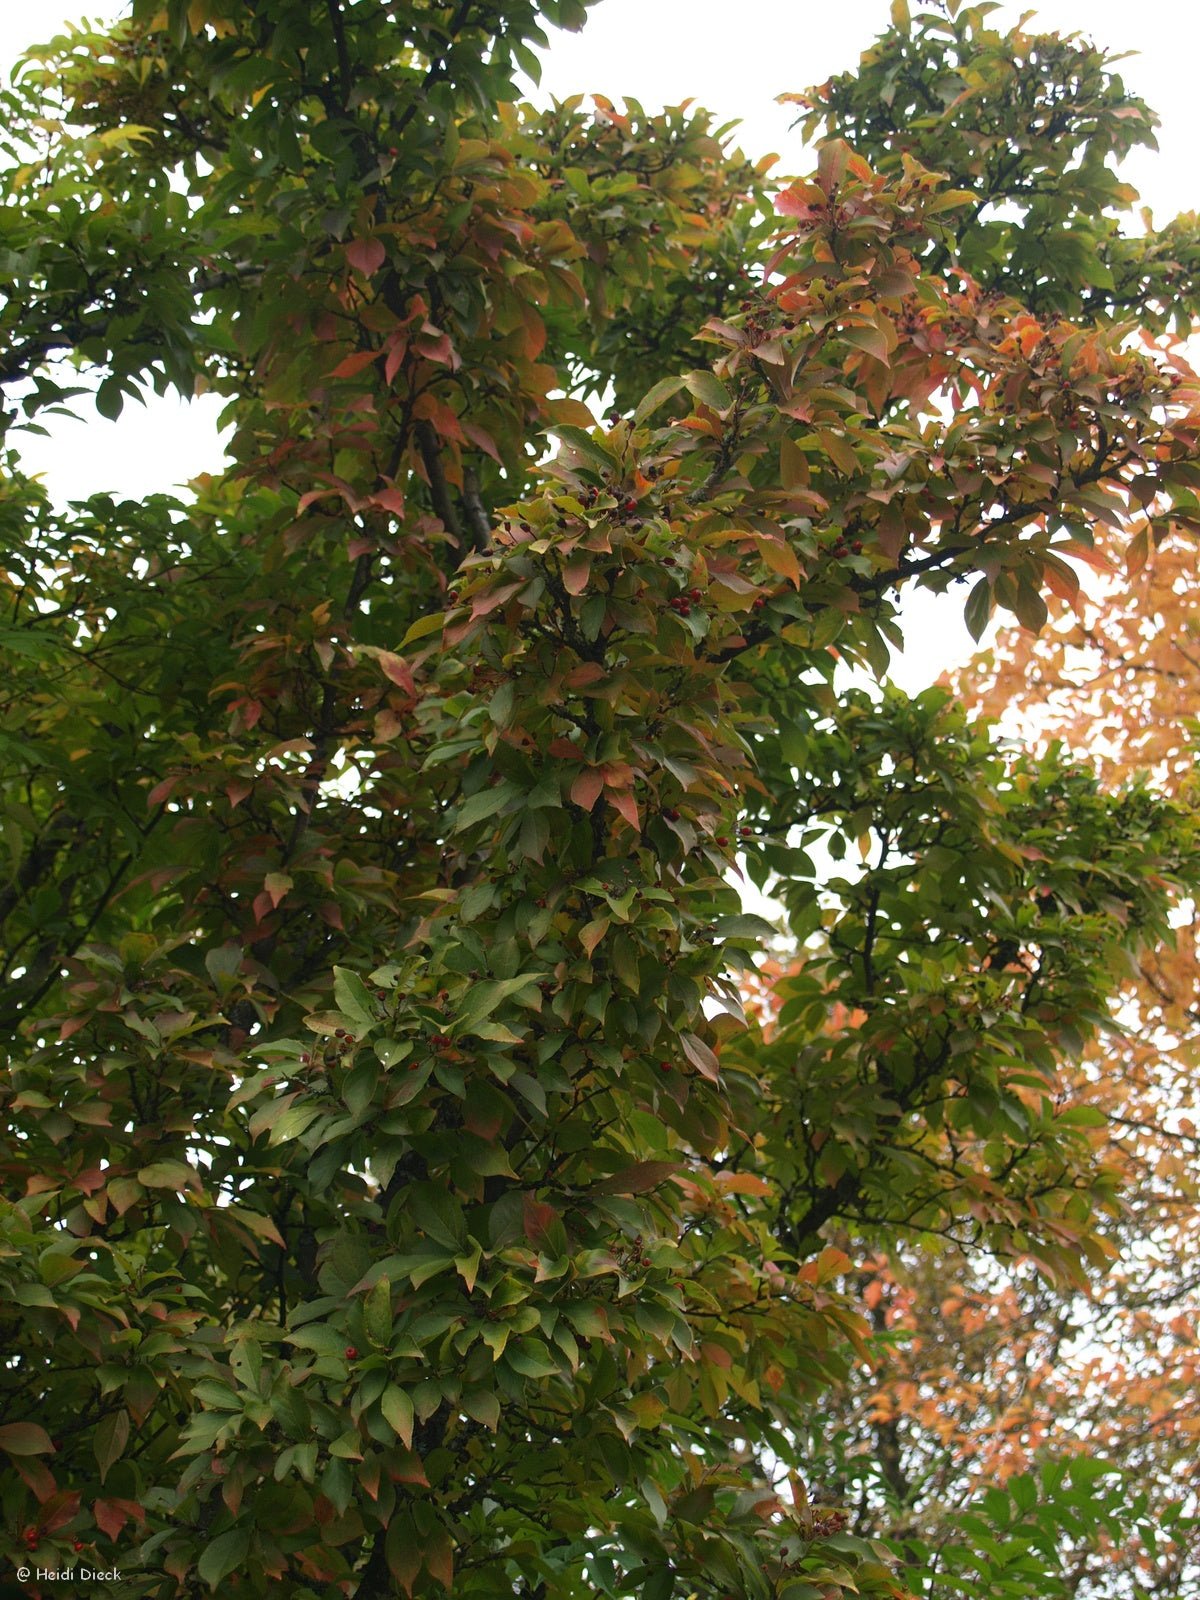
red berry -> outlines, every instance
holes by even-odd
[[[666,808],[663,813],[664,817],[669,821],[674,822],[679,820],[680,814],[675,808]]]
[[[716,837],[715,842],[718,847],[725,847],[729,844],[729,840],[727,836],[722,835]]]
[[[698,602],[703,598],[702,591],[698,588],[693,587],[688,592],[688,596],[690,600]]]
[[[75,1538],[72,1543],[73,1550],[80,1553],[85,1547],[83,1541]]]
[[[672,568],[676,564],[674,556],[669,555],[664,555],[662,558],[662,564]]]
[[[766,598],[759,596],[753,600],[753,609],[760,610],[766,606]]]
[[[749,825],[744,825],[739,828],[739,835],[743,838],[753,837],[753,830]]]
[[[637,501],[631,497],[624,502],[624,509],[628,512],[634,512],[637,508]]]
[[[351,1345],[344,1348],[344,1354],[345,1358],[352,1361],[358,1358],[358,1352],[356,1347]]]
[[[413,1062],[408,1065],[407,1071],[414,1072],[419,1070],[419,1063]]]
[[[862,553],[864,547],[862,541],[854,541],[851,547],[852,552],[857,555]]]
[[[667,1073],[671,1071],[671,1062],[663,1060],[659,1064],[659,1070],[664,1073]]]

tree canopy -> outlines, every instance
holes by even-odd
[[[1196,532],[1198,388],[1172,341],[1195,314],[1196,219],[1138,235],[1113,164],[1154,122],[1087,41],[991,29],[986,4],[894,16],[858,71],[798,98],[819,147],[811,175],[775,181],[700,110],[576,98],[536,111],[513,84],[551,28],[585,25],[580,0],[138,0],[110,36],[78,29],[30,56],[4,95],[0,356],[6,438],[0,509],[8,677],[0,713],[5,1043],[0,1215],[0,1510],[11,1547],[42,1569],[110,1559],[131,1597],[238,1594],[645,1600],[1122,1594],[1097,1567],[1069,1588],[1071,1551],[1120,1538],[1145,1586],[1174,1571],[1184,1513],[1103,1479],[1103,1464],[1039,1458],[1010,1488],[977,1473],[980,1498],[931,1538],[880,1521],[877,1495],[898,1488],[887,1432],[855,1420],[846,1385],[869,1362],[902,1381],[878,1263],[1013,1262],[1051,1297],[1081,1294],[1112,1258],[1126,1203],[1086,1065],[1121,1026],[1121,981],[1163,950],[1200,865],[1188,794],[1048,748],[1003,743],[940,688],[911,699],[860,680],[886,674],[905,588],[960,589],[977,637],[998,607],[1035,632],[1114,543],[1138,552]],[[69,407],[85,382],[108,417],[148,390],[225,396],[233,465],[175,497],[54,504],[19,464],[21,432]],[[786,908],[780,928],[742,911],[739,872]]]

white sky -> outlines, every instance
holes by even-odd
[[[553,36],[538,97],[596,90],[616,99],[629,93],[651,110],[691,97],[712,110],[720,121],[741,119],[740,141],[749,156],[780,152],[780,171],[801,171],[808,165],[796,136],[787,131],[792,112],[773,103],[777,94],[805,88],[855,64],[860,52],[887,23],[889,0],[741,0],[733,26],[728,0],[600,0],[581,34]],[[1144,96],[1161,117],[1160,154],[1139,155],[1123,169],[1160,221],[1200,206],[1200,185],[1195,170],[1200,124],[1195,65],[1200,45],[1200,5],[1184,0],[1045,0],[1036,10],[1036,26],[1065,32],[1084,31],[1106,48],[1141,52],[1120,67],[1129,88]],[[172,399],[129,408],[116,424],[90,414],[80,423],[57,423],[52,439],[29,438],[21,450],[28,470],[42,472],[56,499],[63,501],[104,490],[130,496],[175,488],[200,471],[217,469],[223,457],[214,421],[221,405],[210,397],[189,405]],[[950,600],[915,594],[904,607],[908,648],[892,674],[907,688],[916,690],[971,653],[972,645],[961,623],[961,590]],[[0,66],[13,62],[25,47],[56,32],[68,18],[119,16],[121,5],[76,6],[58,0],[0,1]],[[994,20],[1001,26],[1014,23],[1024,7],[1004,2]]]

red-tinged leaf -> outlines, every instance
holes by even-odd
[[[894,501],[890,501],[884,508],[880,515],[877,527],[877,536],[880,547],[889,560],[895,560],[908,541],[908,530],[901,507]]]
[[[55,1533],[59,1531],[75,1517],[79,1510],[81,1495],[78,1490],[58,1490],[44,1503],[39,1519],[41,1526],[49,1533]]]
[[[269,892],[265,889],[255,897],[252,906],[252,911],[257,923],[261,924],[264,920],[275,908],[275,904]]]
[[[861,469],[857,456],[853,448],[847,440],[827,429],[820,429],[817,435],[822,449],[826,455],[843,474],[850,476],[856,475]]]
[[[109,1538],[115,1542],[127,1522],[145,1523],[146,1513],[138,1503],[124,1499],[112,1499],[98,1499],[94,1502],[93,1515],[97,1525]]]
[[[351,240],[344,248],[347,261],[355,270],[364,276],[369,277],[379,270],[386,258],[386,250],[382,241],[376,237]]]
[[[30,1422],[16,1422],[0,1426],[0,1449],[10,1456],[34,1456],[55,1453],[50,1437],[40,1425]]]
[[[852,153],[847,143],[841,139],[831,139],[821,144],[818,152],[817,175],[817,183],[826,195],[839,186],[845,174]]]
[[[680,1170],[679,1163],[668,1161],[641,1161],[633,1164],[601,1180],[592,1186],[593,1193],[627,1195],[646,1193],[658,1187]]]
[[[1072,540],[1054,547],[1056,553],[1082,562],[1097,572],[1107,575],[1115,573],[1116,569],[1113,563],[1100,552],[1081,542]]]
[[[335,901],[325,901],[318,906],[318,913],[326,924],[340,930],[344,929],[343,915],[340,905]]]
[[[1068,565],[1047,554],[1042,557],[1042,577],[1050,591],[1069,604],[1075,604],[1079,598],[1080,586],[1078,576]]]
[[[388,1468],[389,1478],[395,1482],[429,1488],[429,1482],[421,1458],[414,1451],[398,1449],[392,1451],[388,1460]]]
[[[416,696],[416,688],[411,669],[406,661],[401,657],[388,650],[379,650],[378,655],[379,663],[386,677],[393,683],[402,688],[411,696]]]
[[[253,1234],[281,1248],[286,1248],[286,1243],[275,1222],[269,1216],[249,1208],[231,1206],[224,1209],[225,1214],[235,1222],[245,1227]]]
[[[67,1040],[87,1025],[95,1013],[87,1013],[66,1019],[60,1026],[59,1035],[60,1042]]]
[[[372,1457],[363,1461],[358,1470],[358,1479],[364,1489],[372,1500],[377,1500],[381,1481],[381,1465],[378,1457]]]
[[[545,324],[530,305],[526,303],[521,305],[521,314],[525,335],[523,353],[527,359],[536,361],[545,347],[547,340]]]
[[[57,1483],[49,1469],[39,1460],[33,1457],[21,1458],[13,1458],[12,1465],[17,1473],[40,1503],[46,1503],[57,1491]]]
[[[865,352],[877,361],[885,365],[889,365],[890,355],[888,342],[883,332],[874,324],[863,324],[844,327],[840,334],[843,341]]]
[[[589,430],[597,426],[590,411],[582,402],[566,397],[547,400],[544,413],[551,422],[577,426]]]
[[[708,1080],[716,1082],[719,1076],[719,1065],[718,1058],[707,1044],[695,1034],[687,1031],[680,1033],[680,1042],[685,1055],[690,1063]]]
[[[418,338],[414,343],[414,348],[421,357],[435,364],[449,367],[452,371],[456,371],[462,363],[448,335],[440,330],[435,330]]]
[[[603,665],[598,662],[586,661],[571,669],[562,680],[565,687],[575,690],[581,690],[608,677]]]
[[[373,733],[374,741],[379,744],[388,743],[404,730],[405,723],[403,717],[389,707],[377,712],[374,720]]]
[[[1132,578],[1141,572],[1145,565],[1149,554],[1149,525],[1142,527],[1129,542],[1125,554],[1125,570],[1128,577]]]
[[[628,789],[609,792],[609,800],[613,806],[635,832],[641,832],[639,811],[636,801],[632,793]]]
[[[388,1527],[385,1539],[385,1554],[389,1570],[403,1593],[411,1598],[413,1594],[415,1581],[421,1568],[421,1543],[410,1518],[406,1516],[393,1515]]]
[[[765,1197],[773,1192],[771,1184],[759,1176],[750,1173],[728,1172],[719,1172],[714,1180],[722,1193],[745,1194],[757,1197]]]
[[[774,198],[775,210],[782,215],[806,222],[825,213],[825,196],[815,184],[801,182],[793,184]]]
[[[469,441],[498,464],[502,464],[502,459],[492,436],[489,432],[477,424],[463,419],[462,424],[462,430]]]
[[[559,1215],[553,1206],[537,1200],[527,1193],[523,1197],[523,1225],[525,1237],[535,1250],[541,1251],[545,1248],[549,1229],[559,1220]]]
[[[511,599],[526,586],[526,581],[522,579],[514,582],[501,584],[483,592],[476,598],[472,605],[471,620],[488,615]],[[447,632],[446,643],[453,643]]]
[[[465,439],[460,419],[455,411],[447,404],[427,389],[420,395],[413,408],[414,416],[422,420],[430,421],[441,439],[462,443]]]
[[[380,352],[376,350],[368,350],[354,352],[347,356],[330,372],[329,376],[334,379],[347,378],[355,376],[378,358]]]
[[[406,503],[404,495],[398,488],[389,487],[375,493],[370,499],[370,503],[397,516],[403,515]]]
[[[755,540],[764,563],[769,569],[786,578],[799,590],[803,575],[796,554],[784,540],[774,538],[768,535],[755,535]]]
[[[851,1271],[853,1267],[852,1259],[843,1251],[833,1246],[823,1249],[817,1257],[805,1262],[795,1275],[802,1281],[812,1284],[824,1284]]]
[[[264,887],[270,899],[272,908],[277,907],[293,887],[293,880],[289,874],[281,872],[273,872],[266,875],[264,882]]]
[[[723,1346],[714,1341],[707,1340],[700,1342],[699,1351],[702,1359],[709,1364],[727,1370],[731,1368],[733,1363],[732,1353]]]
[[[400,336],[388,346],[384,366],[384,379],[388,388],[392,387],[395,377],[404,361],[408,348],[407,340]]]
[[[444,1529],[438,1529],[427,1541],[424,1554],[424,1564],[431,1576],[442,1585],[448,1595],[452,1592],[453,1580],[453,1549],[450,1538]]]
[[[251,781],[243,779],[233,779],[225,787],[225,792],[232,808],[236,808],[252,793],[253,785]]]
[[[571,802],[590,812],[604,789],[604,778],[599,769],[590,768],[582,770],[572,784],[569,794]]]
[[[576,596],[582,594],[587,588],[592,563],[590,553],[578,552],[565,563],[563,571],[563,583],[568,593]]]
[[[182,780],[181,776],[177,774],[163,779],[149,791],[147,798],[147,806],[152,807],[160,804],[168,798]]]
[[[610,926],[610,919],[606,917],[599,917],[592,920],[581,929],[579,935],[579,941],[584,950],[586,955],[590,958]]]
[[[784,435],[780,447],[780,462],[781,480],[784,488],[789,490],[809,485],[810,479],[810,471],[806,454],[790,436]]]

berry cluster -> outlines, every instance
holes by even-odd
[[[812,1537],[824,1537],[844,1531],[849,1521],[848,1513],[843,1510],[836,1509],[825,1512],[819,1512],[814,1515],[812,1523]]]
[[[644,1244],[643,1235],[637,1234],[631,1244],[616,1253],[616,1259],[621,1270],[626,1273],[639,1269],[647,1269],[652,1265],[651,1258],[644,1253]]]

